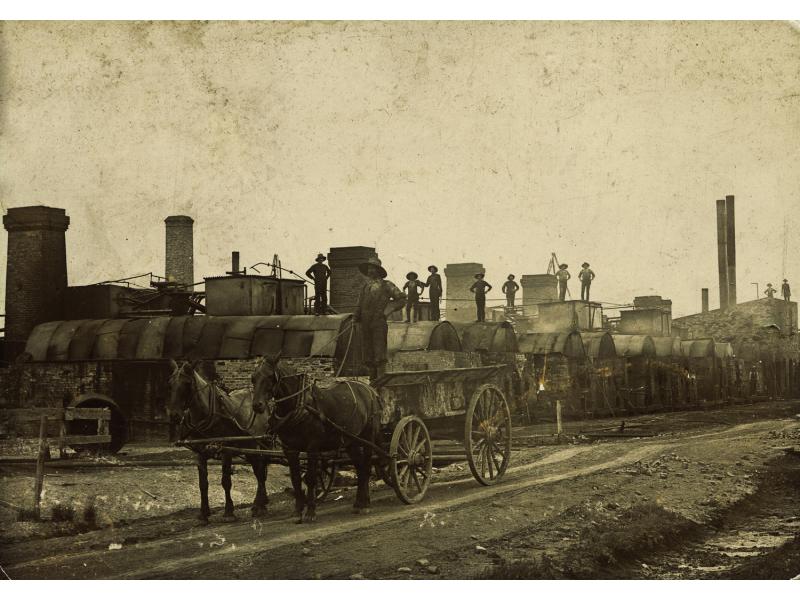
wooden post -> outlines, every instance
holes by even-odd
[[[67,435],[66,418],[67,420],[67,410],[61,411],[61,416],[59,424],[59,439],[58,443],[59,451],[59,458],[65,458],[65,445],[64,441]]]
[[[37,520],[40,518],[40,507],[41,495],[43,487],[44,471],[44,467],[47,449],[47,416],[42,416],[40,421],[39,444],[39,448],[36,469],[34,496],[34,513]]]
[[[560,399],[556,399],[556,411],[557,431],[557,435],[561,437],[562,431],[562,414],[561,403]]]

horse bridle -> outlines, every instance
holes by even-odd
[[[216,408],[216,394],[212,391],[209,395],[209,411],[207,416],[200,422],[196,424],[191,422],[190,399],[184,399],[181,418],[178,424],[180,428],[186,427],[189,434],[196,434],[201,435],[212,426],[218,416]],[[186,364],[179,366],[169,379],[170,385],[176,377],[184,376],[189,378],[190,392],[194,392],[196,388],[196,380],[193,374],[185,374],[183,368]],[[206,385],[210,386],[213,384],[209,383]]]

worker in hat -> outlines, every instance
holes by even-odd
[[[513,274],[509,274],[501,289],[502,292],[506,295],[507,303],[507,307],[515,307],[515,295],[519,288],[519,285],[514,281],[515,277]]]
[[[590,266],[588,262],[584,262],[582,265],[582,269],[579,273],[579,279],[581,282],[581,300],[589,301],[589,295],[591,283],[595,277],[595,273],[588,267]]]
[[[419,300],[420,292],[425,289],[425,284],[418,280],[418,274],[412,271],[407,274],[407,281],[404,285],[403,291],[407,292],[406,309],[406,318],[405,322],[409,323],[413,321],[419,321]],[[412,318],[412,310],[414,315]]]
[[[388,331],[387,316],[402,306],[407,296],[391,282],[385,279],[387,274],[378,257],[372,257],[359,265],[359,271],[368,278],[361,290],[353,319],[360,324],[361,329],[364,361],[369,370],[372,383],[384,374],[387,360],[387,335]]]
[[[442,294],[442,284],[441,277],[438,273],[438,268],[434,265],[430,265],[428,268],[429,276],[424,284],[428,289],[428,294],[430,302],[430,320],[437,321],[440,319],[440,310],[439,305]]]
[[[318,315],[327,313],[327,284],[331,274],[329,267],[324,264],[326,257],[321,253],[319,253],[314,263],[306,272],[306,276],[314,282],[314,289],[315,293],[314,300],[314,312]]]
[[[764,294],[768,296],[768,298],[773,298],[775,293],[778,291],[773,287],[771,283],[768,283],[766,289],[765,288]]]
[[[561,301],[565,301],[567,290],[567,282],[571,277],[570,273],[567,271],[568,265],[566,264],[560,264],[559,269],[556,273],[557,278],[559,287],[559,298]]]
[[[493,288],[488,282],[484,281],[484,273],[478,273],[474,276],[476,280],[470,288],[470,291],[475,294],[475,298],[477,313],[477,322],[485,322],[485,310],[486,294]]]
[[[782,290],[782,294],[785,301],[788,302],[790,301],[790,295],[791,293],[790,286],[787,279],[783,279]]]

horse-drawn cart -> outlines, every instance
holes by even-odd
[[[431,480],[433,463],[444,464],[466,460],[475,479],[483,485],[492,485],[502,477],[508,467],[511,451],[511,419],[509,405],[500,387],[490,381],[499,379],[505,365],[387,373],[375,382],[381,399],[384,443],[379,462],[385,482],[393,488],[400,499],[409,505],[423,499]]]

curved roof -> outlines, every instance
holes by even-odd
[[[351,314],[327,316],[247,316],[219,317],[207,316],[157,317],[149,319],[121,319],[60,321],[41,324],[35,327],[28,338],[26,349],[34,361],[90,360],[124,360],[246,358],[280,352],[286,357],[321,356],[330,357],[343,355],[350,335],[338,336],[350,328]]]
[[[576,332],[570,332],[568,333],[537,333],[523,334],[518,337],[518,342],[519,352],[530,354],[561,354],[571,358],[582,359],[586,357],[587,353],[582,339],[580,334]]]
[[[614,342],[617,356],[622,357],[656,357],[656,349],[653,341],[651,337],[647,335],[612,335]]]
[[[580,334],[588,356],[594,359],[602,359],[617,358],[614,339],[610,333],[606,332],[581,332]]]
[[[651,336],[655,347],[656,356],[664,358],[669,357],[681,357],[681,341],[679,337],[657,336]]]
[[[392,354],[399,351],[437,350],[462,351],[462,346],[457,331],[449,321],[421,321],[414,323],[404,323],[392,322],[388,323],[387,346],[387,353]]]
[[[685,357],[694,358],[713,357],[715,352],[714,343],[713,339],[698,339],[694,340],[686,340],[681,342],[681,354]]]
[[[479,351],[502,352],[518,352],[518,346],[517,337],[511,323],[505,322],[475,322],[465,323],[453,322],[452,324],[459,334],[463,350],[468,352]]]

